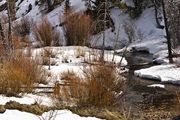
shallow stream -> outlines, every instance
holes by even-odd
[[[180,93],[180,87],[179,85],[165,84],[158,81],[144,79],[134,76],[134,71],[140,69],[150,67],[156,64],[153,63],[153,55],[145,52],[130,52],[125,55],[125,57],[128,63],[128,66],[129,72],[124,74],[124,75],[128,80],[127,88],[125,97],[124,102],[126,105],[124,106],[127,106],[127,109],[131,108],[131,111],[135,112],[133,113],[138,113],[141,111],[142,111],[154,108],[155,109],[161,109],[159,108],[169,111],[173,111],[177,112],[178,111],[176,110],[180,108],[180,105],[173,104],[175,96],[178,95],[175,93]],[[146,86],[151,85],[153,84],[161,84],[165,85],[165,88],[152,87],[148,87]]]

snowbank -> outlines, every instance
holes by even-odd
[[[28,94],[24,95],[22,98],[14,97],[8,97],[1,95],[0,96],[0,105],[4,105],[8,102],[11,101],[15,101],[21,104],[26,104],[30,105],[35,103],[36,102],[40,102],[41,105],[52,106],[53,103],[51,98],[45,95],[41,96],[39,95]]]
[[[165,88],[165,85],[159,84],[154,84],[146,86],[149,87],[156,87],[161,88]]]
[[[6,110],[6,112],[2,114],[0,114],[0,120],[15,120],[13,119],[22,120],[36,120],[45,119],[49,119],[48,117],[50,116],[52,112],[51,111],[43,113],[43,115],[42,116],[38,116],[31,113],[23,112],[16,110]],[[67,110],[58,110],[53,114],[54,118],[53,116],[54,119],[52,120],[100,120],[100,119],[93,117],[80,117],[79,115],[75,114],[74,115],[71,111]]]
[[[154,66],[149,68],[138,70],[137,69],[134,73],[135,75],[140,77],[143,78],[158,80],[164,82],[172,83],[176,84],[180,84],[180,67],[175,67],[177,66],[170,64],[172,65],[162,65]]]

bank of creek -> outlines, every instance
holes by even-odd
[[[162,118],[162,119],[167,118],[175,118],[172,120],[180,120],[180,106],[179,102],[175,101],[177,100],[177,95],[180,94],[180,85],[171,84],[163,83],[159,81],[150,79],[144,79],[137,77],[134,75],[134,71],[137,70],[144,68],[150,67],[156,65],[157,65],[153,60],[153,55],[143,51],[144,52],[139,52],[135,51],[137,52],[130,52],[126,53],[125,57],[128,63],[128,66],[129,72],[123,74],[128,80],[128,85],[126,89],[126,93],[124,97],[123,103],[129,111],[135,115],[143,114],[144,118],[148,120],[152,118],[156,120],[156,116],[157,116],[157,119]],[[165,85],[165,88],[155,87],[148,87],[148,85],[152,85],[153,84],[158,84]],[[151,112],[153,112],[157,115],[151,118]],[[121,54],[119,53],[119,55],[123,55]]]

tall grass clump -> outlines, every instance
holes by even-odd
[[[84,83],[85,82],[81,81],[80,75],[79,77],[74,71],[70,70],[67,71],[65,71],[60,74],[60,78],[65,82],[63,83],[69,86],[63,86],[61,89],[60,96],[62,96],[62,98],[71,102],[74,100],[77,101],[85,96],[83,96],[83,93],[79,92],[84,90]]]
[[[8,96],[18,96],[19,93],[27,92],[31,92],[32,91],[32,87],[36,84],[34,83],[41,83],[44,81],[43,76],[44,71],[43,70],[41,67],[37,65],[35,61],[29,58],[22,57],[20,56],[16,56],[18,57],[13,57],[10,59],[6,61],[4,61],[2,66],[0,69],[0,94],[4,94]]]
[[[97,66],[92,66],[83,70],[84,74],[84,81],[86,81],[87,85],[86,87],[87,89],[86,93],[87,91],[86,99],[84,99],[81,101],[79,101],[83,103],[81,104],[88,104],[102,107],[111,106],[118,104],[119,97],[124,89],[125,82],[121,76],[117,73],[116,67],[115,67],[111,65],[95,65]]]
[[[89,38],[91,33],[91,29],[92,25],[91,26],[92,21],[90,17],[91,16],[86,15],[83,15],[79,13],[75,13],[73,14],[70,12],[68,12],[68,13],[64,15],[65,20],[63,28],[64,30],[66,41],[67,45],[88,45],[89,43]]]
[[[41,23],[35,25],[34,30],[34,36],[37,41],[40,42],[41,45],[43,46],[47,46],[56,45],[56,46],[60,45],[61,40],[60,42],[61,37],[59,32],[57,30],[53,29],[53,27],[50,22],[49,22],[47,18],[46,18],[44,19],[43,19]]]
[[[61,79],[65,80],[68,85],[70,86],[63,87],[66,89],[62,89],[65,94],[63,94],[69,97],[68,99],[72,99],[76,101],[77,105],[82,107],[85,106],[92,106],[105,107],[114,106],[118,104],[119,98],[122,94],[123,89],[124,91],[125,82],[123,78],[117,74],[117,71],[115,67],[110,65],[111,66],[101,65],[97,65],[95,66],[91,66],[83,69],[83,76],[80,78],[76,73],[68,71],[68,72],[63,73],[63,77],[61,73]]]

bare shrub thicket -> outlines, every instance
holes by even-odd
[[[123,25],[125,33],[126,33],[128,40],[129,43],[131,43],[136,40],[136,29],[135,25],[131,22],[129,21],[124,22],[124,25]]]
[[[31,20],[27,17],[22,17],[22,19],[21,20],[14,23],[13,28],[14,31],[16,35],[21,36],[29,35],[29,34],[31,30],[32,20]]]
[[[96,66],[92,66],[83,70],[84,74],[84,82],[85,80],[87,84],[86,88],[87,88],[86,94],[87,93],[86,99],[83,99],[81,102],[85,104],[90,104],[98,106],[112,106],[116,104],[119,96],[123,89],[125,84],[124,85],[124,81],[117,73],[116,67],[109,65],[111,66],[102,65],[98,65]]]
[[[60,93],[62,97],[62,99],[64,99],[70,101],[73,99],[74,99],[78,100],[83,98],[83,93],[79,91],[83,91],[84,87],[83,85],[84,83],[85,82],[81,81],[80,76],[77,75],[74,71],[70,70],[63,72],[60,74],[60,78],[65,81],[63,82],[67,85],[68,85],[70,86],[65,86],[62,88],[61,89],[62,91]],[[58,91],[57,90],[58,86],[56,86],[55,92],[57,95]]]
[[[1,37],[0,40],[0,56],[3,56],[5,54],[5,50],[1,40]]]
[[[68,72],[61,74],[61,78],[67,83],[69,84],[69,87],[63,87],[63,93],[67,93],[63,95],[69,96],[68,97],[69,99],[71,98],[75,99],[79,107],[80,106],[93,106],[106,107],[110,106],[117,105],[119,96],[120,98],[123,88],[124,90],[125,81],[118,75],[115,67],[114,66],[98,65],[96,66],[92,66],[83,69],[83,75],[81,79],[76,73],[72,72]]]
[[[177,0],[171,1],[173,0],[167,0],[166,2],[165,0],[166,9],[168,20],[168,25],[171,38],[173,47],[178,47],[180,44],[180,26],[179,28],[180,24],[180,2]]]
[[[131,43],[138,40],[141,41],[145,38],[145,35],[143,31],[139,28],[137,28],[137,27],[134,23],[133,21],[127,20],[129,21],[125,21],[123,25],[124,30],[127,37],[129,43]]]
[[[7,23],[8,22],[8,18],[7,14],[5,14],[1,13],[0,16],[2,24],[3,23]]]
[[[43,78],[44,77],[43,74],[44,72],[42,68],[36,64],[36,61],[32,60],[32,59],[21,56],[17,56],[10,59],[11,60],[4,61],[3,65],[0,70],[0,93],[9,96],[15,96],[22,92],[30,92],[35,84],[36,83],[43,83],[45,82]]]
[[[64,19],[65,17],[65,22],[64,26],[63,26],[66,39],[67,46],[68,45],[87,45],[89,44],[89,40],[88,42],[91,32],[91,25],[92,21],[90,17],[91,16],[85,15],[81,15],[80,13],[76,13],[72,14],[70,11],[69,13],[65,14]]]
[[[59,42],[61,42],[61,38],[60,34],[57,30],[53,29],[52,25],[51,24],[46,17],[41,23],[35,25],[34,30],[34,36],[37,41],[40,42],[41,45],[45,46],[49,46],[54,45],[58,46],[62,43]]]

